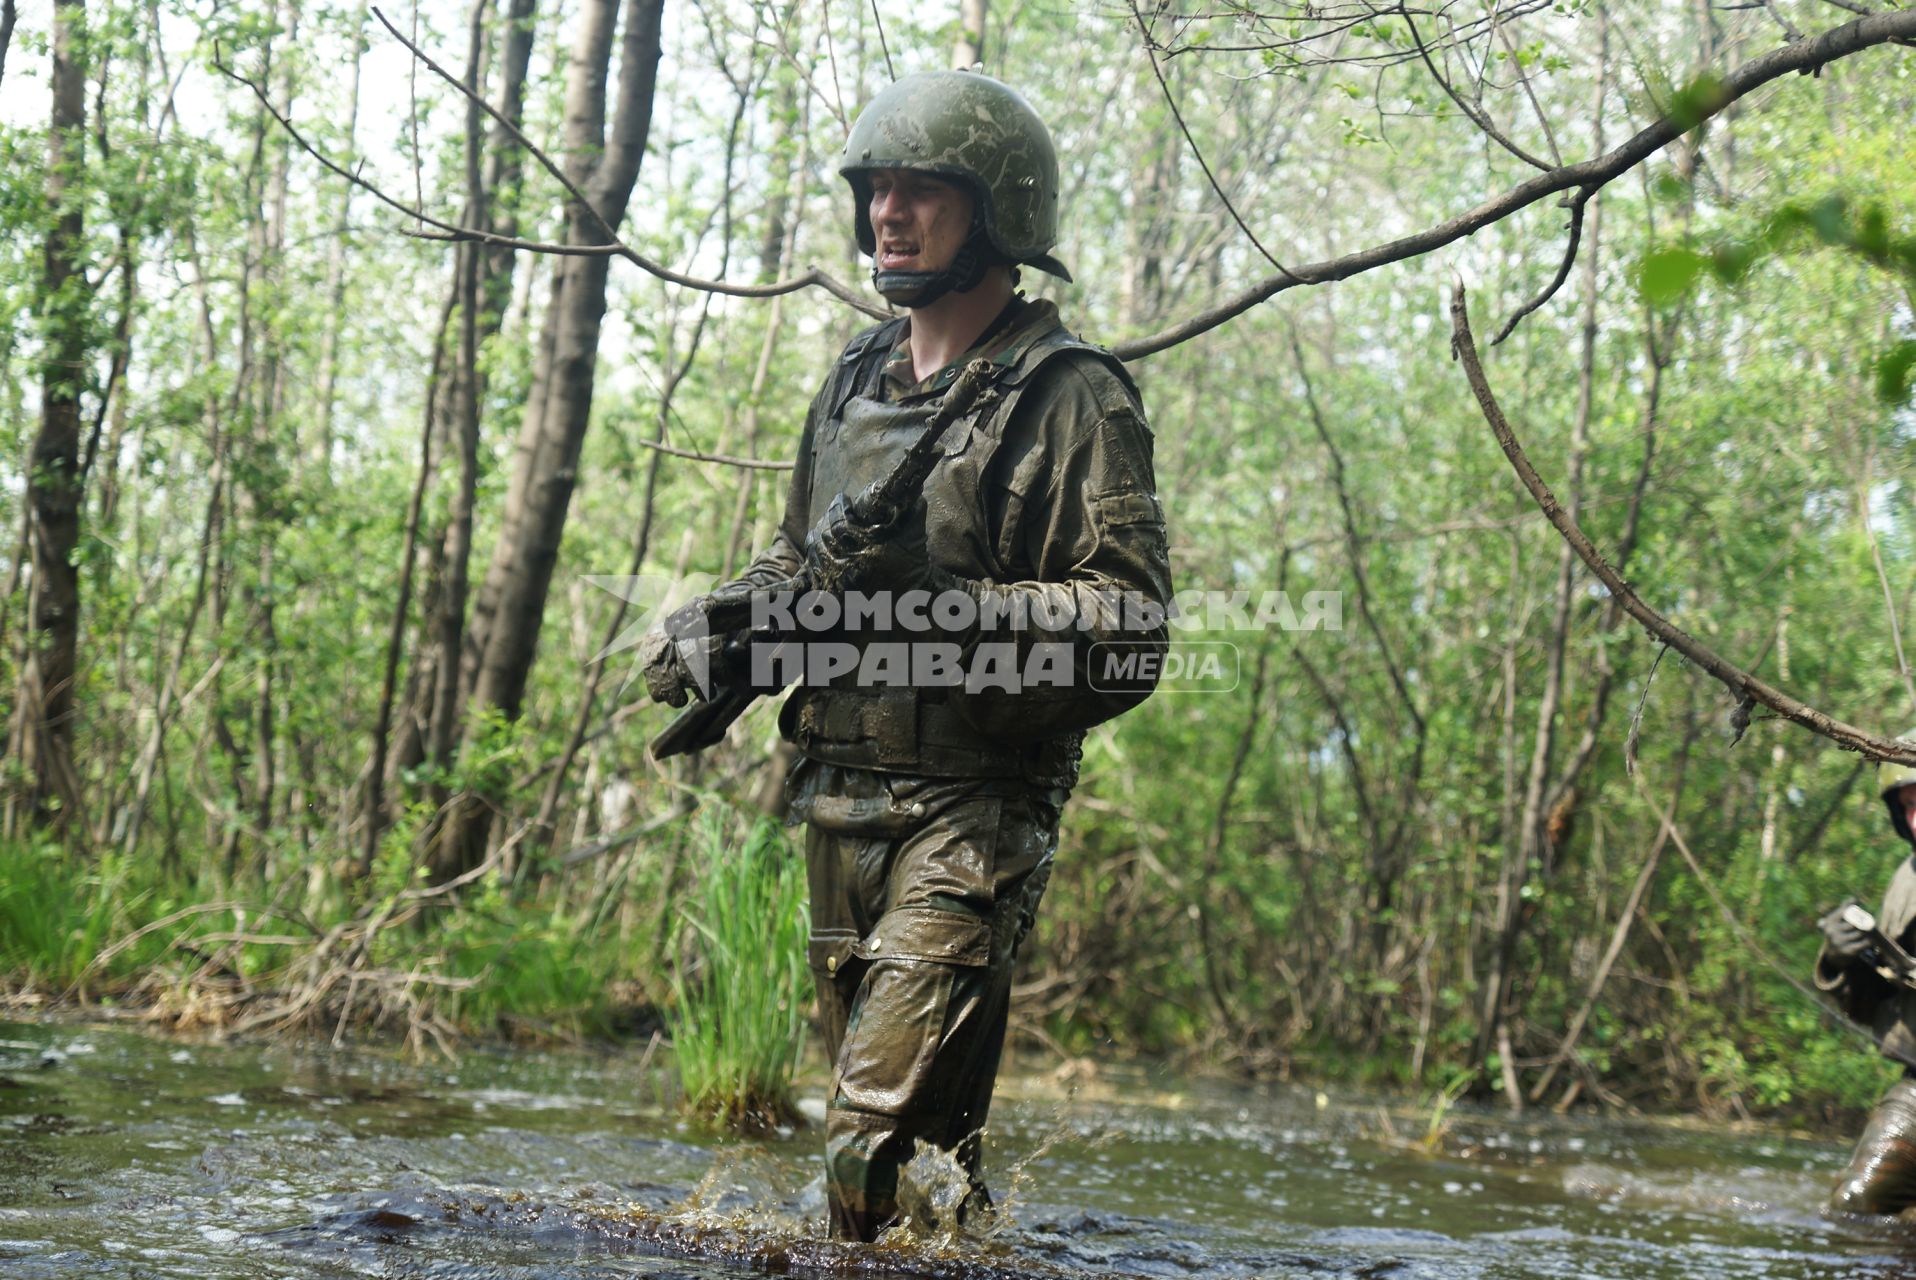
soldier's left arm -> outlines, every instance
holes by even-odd
[[[957,707],[977,728],[1010,742],[1032,741],[1091,728],[1138,704],[1153,691],[1157,664],[1168,644],[1167,616],[1172,596],[1165,517],[1155,492],[1153,438],[1137,396],[1096,357],[1073,354],[1046,364],[1019,401],[980,498],[1018,580],[964,579],[961,585],[979,601],[981,616],[1022,618],[1027,626],[974,631],[967,639],[969,667],[976,671],[980,645],[1014,645],[1019,673],[1029,673],[1035,645],[1052,646],[1045,672],[1068,666],[1068,680],[1021,686],[1016,693],[988,687],[961,696]],[[1139,656],[1130,678],[1114,678],[1105,660],[1118,646]]]

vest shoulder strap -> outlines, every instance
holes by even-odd
[[[905,326],[907,317],[897,317],[861,331],[849,342],[835,362],[827,380],[820,406],[826,418],[836,418],[853,396],[875,385],[876,376]]]

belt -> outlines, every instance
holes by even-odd
[[[1017,778],[1066,787],[1075,784],[1083,735],[1071,734],[1027,744],[1007,745],[982,736],[948,703],[932,701],[913,688],[869,690],[803,689],[796,691],[781,715],[781,728],[802,753],[811,758],[848,767],[952,777]]]

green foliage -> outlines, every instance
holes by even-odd
[[[195,983],[231,972],[259,981],[266,989],[289,988],[302,969],[299,958],[349,913],[344,900],[324,905],[316,916],[209,898],[179,874],[112,855],[92,864],[48,841],[0,841],[0,969],[12,986],[51,995],[108,999],[160,976],[179,1001],[193,1001]],[[636,983],[635,958],[647,949],[614,921],[569,919],[538,904],[514,903],[494,878],[475,886],[454,909],[429,913],[421,927],[391,927],[377,934],[363,962],[375,970],[437,975],[445,984],[423,990],[431,1012],[455,1028],[478,1034],[606,1034],[620,999]],[[236,943],[235,935],[281,932],[279,941]],[[392,892],[381,891],[372,902],[391,902]]]
[[[1916,340],[1904,340],[1879,357],[1876,364],[1876,392],[1879,399],[1887,404],[1902,404],[1909,396],[1913,369],[1916,369]]]
[[[1672,96],[1667,108],[1667,117],[1679,133],[1687,132],[1722,109],[1729,101],[1729,89],[1715,73],[1706,71],[1693,78]]]
[[[686,1104],[696,1113],[732,1128],[763,1129],[792,1122],[797,1117],[790,1087],[805,1032],[812,987],[805,960],[807,915],[803,866],[779,825],[761,818],[740,835],[741,819],[716,804],[707,810],[697,831],[702,877],[683,914],[694,963],[675,969],[667,1018]]]
[[[459,97],[421,74],[417,119],[346,113],[358,11],[305,11],[294,43],[270,4],[92,7],[83,280],[45,299],[45,24],[22,16],[0,124],[0,509],[25,487],[50,329],[83,332],[89,356],[68,378],[100,447],[83,496],[79,736],[89,809],[71,847],[16,843],[0,851],[0,968],[13,986],[182,999],[234,971],[269,993],[326,932],[431,886],[421,847],[447,793],[482,795],[511,835],[537,810],[609,616],[583,576],[623,572],[643,523],[646,573],[734,573],[780,520],[786,477],[655,454],[644,443],[789,461],[823,369],[865,318],[818,289],[766,299],[713,298],[613,262],[591,430],[563,476],[575,488],[544,618],[521,717],[464,725],[452,767],[402,773],[369,875],[357,875],[367,767],[451,255],[315,167],[207,57],[268,78],[309,138],[394,194],[456,218],[465,201]],[[1139,364],[1180,587],[1342,592],[1342,631],[1231,636],[1249,665],[1269,645],[1262,696],[1165,693],[1090,737],[1044,911],[1023,960],[1028,1016],[1072,1053],[1183,1053],[1236,1070],[1346,1075],[1429,1090],[1471,1080],[1501,872],[1521,847],[1520,811],[1550,671],[1562,547],[1515,484],[1449,361],[1439,286],[1466,273],[1478,317],[1512,315],[1557,269],[1563,220],[1548,201],[1431,255],[1286,296]],[[1576,161],[1669,113],[1686,130],[1672,165],[1624,175],[1597,195],[1571,278],[1494,353],[1490,374],[1537,464],[1565,498],[1583,355],[1583,270],[1596,270],[1579,521],[1608,554],[1633,537],[1628,578],[1683,627],[1827,711],[1893,731],[1910,721],[1883,580],[1907,651],[1916,550],[1910,429],[1910,71],[1885,50],[1777,81],[1723,110],[1723,82],[1692,67],[1774,45],[1767,9],[1692,9],[1571,3],[1425,38],[1438,64],[1491,71],[1454,84],[1528,153]],[[1819,909],[1878,889],[1895,854],[1874,803],[1812,736],[1762,718],[1731,748],[1716,687],[1652,646],[1575,570],[1548,773],[1594,734],[1558,843],[1528,860],[1511,1055],[1530,1085],[1578,1012],[1672,796],[1676,823],[1737,925],[1667,846],[1560,1085],[1645,1106],[1814,1112],[1866,1102],[1883,1081],[1875,1055],[1780,976],[1808,968]],[[687,776],[656,782],[641,744],[660,725],[620,654],[600,690],[589,740],[511,886],[482,878],[371,941],[357,964],[422,979],[407,995],[469,1031],[602,1029],[626,1002],[678,993],[680,1054],[715,1101],[778,1084],[806,1005],[799,878],[780,837],[735,822],[593,851],[608,836],[667,814]],[[1430,78],[1401,14],[1337,22],[1221,12],[1154,24],[1181,112],[1239,213],[1283,263],[1320,261],[1439,225],[1535,175],[1485,137]],[[743,283],[783,262],[859,279],[832,164],[848,111],[888,76],[868,8],[799,11],[774,29],[740,0],[714,0],[695,39],[673,42],[627,238],[646,257]],[[1046,6],[994,24],[991,63],[1051,121],[1066,163],[1066,287],[1026,274],[1078,332],[1109,343],[1181,321],[1273,271],[1226,215],[1136,48],[1137,30],[1092,6]],[[472,584],[488,571],[538,370],[592,353],[541,346],[555,261],[523,253],[487,284],[504,323],[485,340]],[[456,474],[438,431],[396,676],[401,689],[433,674],[425,628]],[[526,132],[562,136],[567,37],[555,11],[540,13]],[[565,200],[532,164],[490,210],[531,240],[562,238]],[[948,9],[886,19],[898,69],[943,64],[952,29]],[[775,730],[764,706],[698,776],[753,787]],[[28,571],[5,604],[0,689],[30,649]],[[466,13],[423,6],[425,45],[458,52]],[[137,833],[131,785],[170,697]],[[1639,771],[1624,770],[1621,743],[1641,705]],[[600,822],[612,786],[630,786],[631,812]],[[299,938],[298,944],[207,942],[230,932]],[[119,343],[124,265],[137,284]]]
[[[1686,295],[1700,273],[1707,269],[1711,259],[1690,249],[1663,249],[1645,256],[1640,268],[1639,285],[1646,300],[1656,305],[1667,305]]]
[[[1858,260],[1900,279],[1911,298],[1916,298],[1916,235],[1893,235],[1885,207],[1873,202],[1859,206],[1840,193],[1812,202],[1791,201],[1777,208],[1752,235],[1721,239],[1706,252],[1688,246],[1656,249],[1643,256],[1636,275],[1643,299],[1655,306],[1669,306],[1688,296],[1700,280],[1710,276],[1724,285],[1739,285],[1763,260],[1819,246],[1843,250]],[[1912,365],[1916,365],[1916,341],[1905,339],[1873,359],[1876,395],[1884,404],[1899,405],[1908,398]]]
[[[439,921],[429,942],[403,937],[389,962],[399,966],[409,959],[434,964],[450,979],[470,981],[470,987],[456,988],[443,1003],[447,1013],[459,1026],[539,1030],[556,1029],[569,1033],[607,1034],[615,1009],[614,993],[630,967],[630,944],[614,930],[581,926],[578,922],[508,900],[496,876],[487,879]]]
[[[33,986],[60,991],[71,987],[90,971],[102,948],[148,920],[152,891],[136,885],[124,860],[109,858],[96,867],[79,866],[56,844],[43,838],[24,842],[0,840],[0,969]],[[146,956],[130,955],[118,967],[123,972],[149,958],[157,945]]]

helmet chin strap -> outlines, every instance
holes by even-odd
[[[890,302],[908,308],[928,306],[951,292],[965,292],[977,286],[997,257],[982,229],[975,229],[959,250],[950,264],[937,271],[882,270],[874,266],[872,278],[875,289]]]

